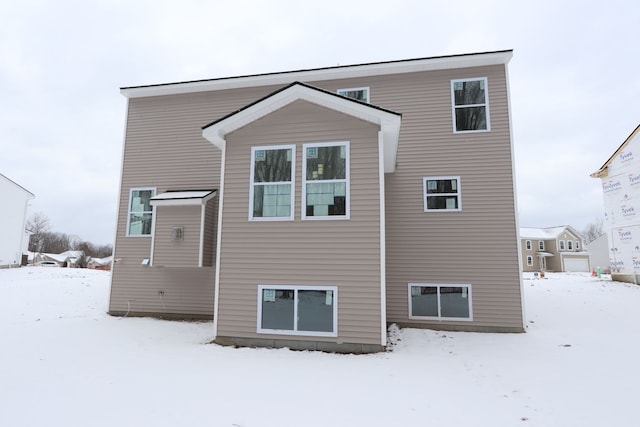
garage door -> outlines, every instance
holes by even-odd
[[[564,260],[564,271],[569,272],[588,272],[589,270],[588,259],[578,259],[568,258]]]

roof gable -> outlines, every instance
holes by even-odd
[[[9,178],[2,174],[0,174],[0,178],[5,180],[9,183],[12,184],[19,189],[24,192],[30,197],[28,198],[33,198],[35,197],[34,194],[29,191]]]
[[[640,132],[640,124],[634,130],[616,150],[606,162],[601,166],[599,170],[591,174],[590,177],[595,178],[603,178],[607,176],[606,171],[608,167],[621,150],[622,151]]]
[[[221,149],[225,146],[226,135],[275,111],[298,100],[306,101],[380,126],[381,137],[382,141],[385,172],[394,172],[395,168],[401,119],[401,114],[345,97],[299,82],[295,82],[230,114],[203,127],[203,137]]]

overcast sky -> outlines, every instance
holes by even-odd
[[[48,215],[53,231],[63,232],[99,244],[113,243],[125,119],[126,100],[119,92],[120,87],[340,65],[509,49],[515,49],[509,66],[520,226],[541,227],[568,224],[579,230],[604,213],[600,180],[590,178],[640,122],[640,1],[477,1],[431,2],[423,0],[222,1],[212,0],[147,1],[121,0],[0,0],[0,172],[36,194],[29,211]]]

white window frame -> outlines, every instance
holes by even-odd
[[[257,313],[257,333],[262,334],[271,334],[286,335],[305,336],[334,337],[338,337],[338,290],[337,286],[318,286],[296,285],[272,285],[260,284],[258,288]],[[333,291],[333,331],[329,332],[315,331],[297,331],[298,317],[298,303],[297,292],[301,290]],[[292,290],[295,292],[294,301],[294,330],[285,330],[267,329],[261,327],[263,295],[263,289],[288,290]]]
[[[353,99],[357,101],[360,101],[360,100],[346,96],[345,92],[360,91],[364,91],[366,95],[366,97],[365,101],[361,101],[362,102],[370,103],[370,88],[368,87],[355,87],[353,88],[346,88],[338,89],[337,92],[338,95],[345,97],[349,99]]]
[[[567,251],[573,251],[573,241],[571,240],[567,240],[566,245],[567,245],[566,248],[567,246]]]
[[[488,77],[476,77],[474,78],[468,78],[451,80],[451,97],[453,128],[453,133],[474,133],[491,132],[488,85]],[[480,81],[478,80],[484,81],[485,102],[481,104],[468,104],[456,106],[455,103],[455,92],[454,87],[455,83],[461,82]],[[486,129],[468,130],[464,130],[458,131],[456,123],[456,108],[468,108],[471,107],[485,107],[486,123]]]
[[[533,266],[533,257],[531,256],[527,256],[526,258],[527,266]]]
[[[579,242],[581,241],[577,240],[575,242],[575,247],[576,251],[579,251],[580,249],[580,244]]]
[[[409,319],[422,320],[454,321],[462,321],[464,322],[473,321],[472,290],[472,284],[445,284],[423,283],[408,283],[408,307],[409,311],[408,314]],[[467,288],[467,295],[469,314],[469,318],[449,317],[441,317],[440,291],[440,287],[460,287]],[[438,303],[438,316],[416,316],[412,315],[412,294],[411,287],[437,287]]]
[[[559,240],[559,249],[560,251],[564,251],[566,250],[565,241],[563,240]]]
[[[157,187],[136,187],[130,189],[130,190],[127,208],[127,219],[126,236],[136,238],[140,237],[145,238],[149,238],[153,236],[154,231],[153,222],[154,224],[155,211],[152,205],[150,211],[132,211],[131,206],[133,194],[134,191],[153,191],[152,198],[157,194]],[[131,213],[139,213],[143,214],[147,213],[151,215],[152,226],[149,234],[130,234],[131,218]]]
[[[249,201],[249,207],[248,218],[250,222],[259,221],[290,221],[294,219],[295,211],[295,187],[296,157],[296,144],[288,144],[286,145],[252,146],[251,149],[250,180]],[[283,185],[289,183],[291,184],[290,199],[291,207],[289,216],[285,217],[254,217],[254,189],[256,184],[254,181],[255,175],[255,161],[256,151],[265,150],[265,151],[278,150],[282,150],[285,149],[292,149],[291,170],[291,181],[274,182],[266,183],[257,183],[259,185]]]
[[[301,205],[301,220],[350,220],[350,145],[349,141],[338,141],[336,142],[329,142],[311,143],[303,144],[302,176],[302,187],[301,192],[302,196]],[[345,147],[346,158],[345,179],[319,180],[307,180],[306,174],[307,172],[307,149],[314,147],[325,147],[342,146],[343,144]],[[345,205],[345,215],[310,216],[306,215],[307,201],[307,183],[319,183],[321,182],[334,183],[346,182]]]
[[[462,211],[461,179],[460,176],[439,176],[433,177],[423,177],[423,202],[424,212],[457,212]],[[435,193],[427,195],[427,181],[434,180],[453,180],[454,178],[457,182],[457,193]],[[458,198],[458,207],[454,209],[428,209],[427,198],[437,196],[448,196],[450,197],[454,195]]]
[[[530,240],[526,240],[525,242],[525,246],[526,250],[530,251],[531,249],[532,251],[532,241]]]
[[[543,240],[539,240],[541,241],[538,241],[538,247],[540,251],[544,251],[545,249],[545,245]]]

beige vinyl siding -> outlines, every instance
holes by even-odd
[[[433,327],[453,328],[457,327],[480,330],[523,330],[518,253],[518,240],[514,199],[512,160],[506,84],[504,66],[474,69],[453,70],[397,76],[377,77],[361,84],[371,86],[371,102],[403,114],[396,173],[386,174],[386,188],[387,322],[422,324]],[[408,320],[407,283],[471,284],[473,296],[473,322],[433,321]],[[453,134],[451,106],[451,79],[488,77],[489,110],[492,131],[466,134]],[[429,176],[460,176],[462,212],[424,212],[422,178]]]
[[[206,267],[214,266],[215,262],[216,236],[215,228],[217,221],[217,197],[216,197],[208,202],[205,208],[204,238],[203,251],[203,266]]]
[[[221,152],[201,136],[203,126],[273,91],[277,87],[261,87],[201,93],[129,99],[128,106],[115,250],[115,263],[113,269],[109,311],[114,314],[134,311],[139,314],[183,314],[187,316],[213,317],[215,274],[214,268],[216,223],[218,202],[216,197],[208,202],[213,205],[214,215],[208,224],[212,239],[206,241],[204,251],[211,254],[212,260],[208,267],[177,268],[173,267],[141,267],[142,259],[151,257],[151,237],[127,237],[126,233],[129,193],[130,188],[147,187],[157,187],[156,194],[169,190],[219,189]],[[159,290],[165,290],[164,298],[159,297]]]
[[[154,243],[153,266],[176,267],[198,267],[200,254],[201,226],[201,206],[155,206],[156,221],[154,235]],[[172,240],[172,231],[173,227],[182,227],[184,237],[180,240]]]
[[[315,341],[327,341],[372,344],[380,344],[381,325],[379,205],[378,156],[378,127],[333,111],[302,101],[297,101],[227,136],[226,160],[218,322],[218,336],[276,339],[311,339],[304,336],[285,336],[257,333],[258,284],[285,285],[338,286],[338,338],[311,337]],[[351,220],[301,220],[302,143],[349,141],[351,161],[350,179],[351,197]],[[250,155],[252,146],[296,144],[295,211],[294,221],[248,221]]]
[[[504,65],[313,82],[305,82],[333,92],[346,87],[370,87],[371,103],[403,114],[396,173],[386,174],[387,310],[388,322],[408,323],[407,283],[449,283],[472,284],[474,322],[414,322],[426,327],[461,327],[470,329],[521,330],[523,325],[521,300],[507,93]],[[219,334],[256,337],[257,284],[339,285],[340,341],[379,342],[379,326],[366,326],[380,309],[379,287],[378,202],[369,196],[369,183],[377,183],[377,129],[353,119],[334,120],[336,114],[324,110],[312,121],[296,106],[268,116],[229,136],[227,150],[245,149],[228,155],[224,208]],[[129,298],[142,303],[142,311],[180,310],[184,312],[213,313],[213,267],[206,277],[198,276],[204,269],[181,269],[196,275],[195,280],[172,279],[172,268],[141,268],[141,259],[150,255],[150,238],[125,238],[129,189],[133,187],[157,187],[159,191],[188,189],[219,188],[220,152],[202,137],[201,127],[280,88],[280,85],[130,99],[115,257],[123,259],[114,266],[111,310],[126,310]],[[358,137],[351,138],[351,221],[300,221],[301,143],[348,139],[351,130],[370,139],[369,163],[355,159]],[[262,145],[295,143],[297,164],[295,221],[285,222],[248,222],[250,139],[261,141]],[[491,132],[453,134],[451,105],[451,80],[487,76]],[[426,176],[461,176],[462,212],[423,212],[422,178]],[[165,307],[158,303],[158,282],[172,291],[185,292],[184,300]],[[258,231],[274,232],[270,244],[250,245]],[[308,262],[308,257],[330,248],[315,267]],[[340,238],[340,250],[335,252],[330,243],[333,238]],[[349,282],[348,292],[336,278]],[[318,124],[328,118],[327,127]],[[217,211],[218,198],[212,200]],[[350,325],[343,331],[343,321]]]

